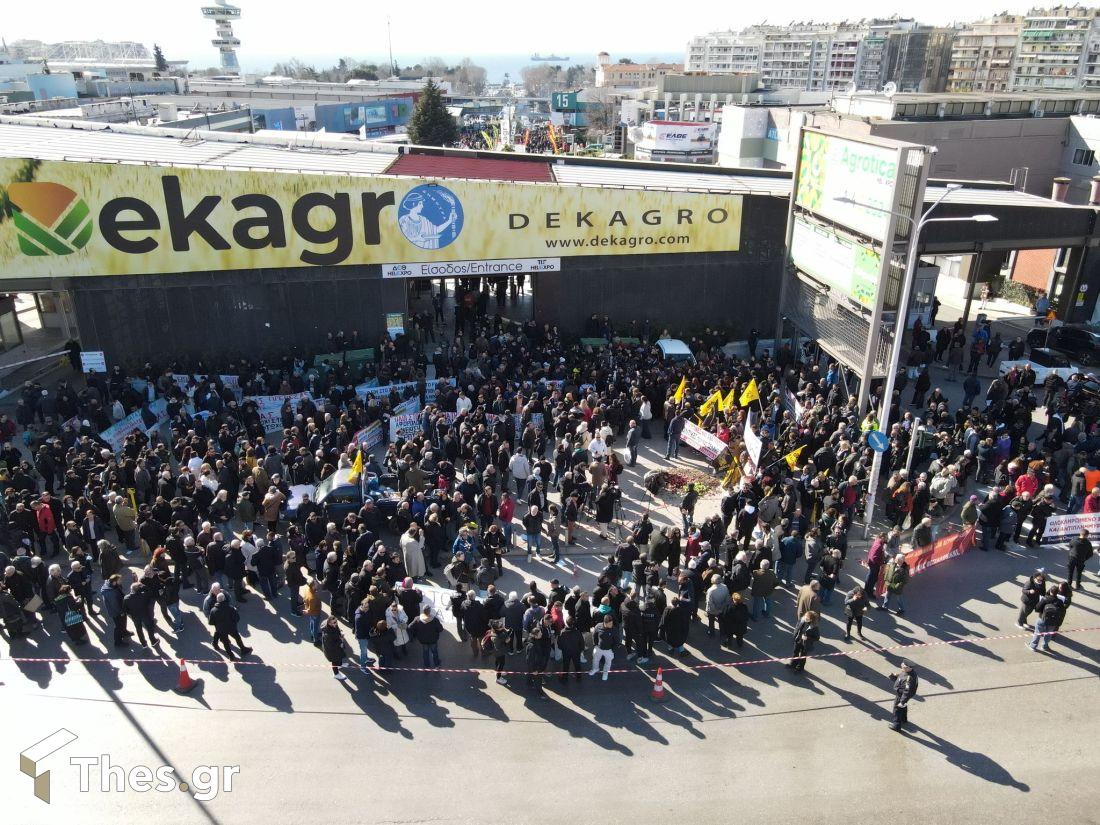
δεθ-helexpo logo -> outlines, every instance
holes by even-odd
[[[448,189],[436,184],[423,184],[413,188],[404,196],[398,208],[398,226],[406,239],[419,248],[428,250],[443,248],[456,240],[462,229],[464,217],[460,200]]]
[[[21,251],[27,256],[67,255],[82,249],[90,240],[93,230],[92,214],[84,199],[66,186],[49,182],[11,183],[7,188],[12,210],[12,217]]]

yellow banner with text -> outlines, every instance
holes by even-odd
[[[740,243],[742,196],[732,194],[665,192],[540,184],[366,176],[195,169],[133,165],[0,159],[0,278],[94,276],[317,266],[363,265],[578,256],[737,251]]]

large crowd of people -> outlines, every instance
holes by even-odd
[[[595,315],[585,324],[586,343],[534,322],[502,325],[490,312],[489,283],[466,283],[452,326],[437,312],[423,314],[409,333],[377,342],[373,360],[314,367],[303,352],[263,361],[241,358],[225,363],[144,365],[48,387],[25,386],[14,420],[1,418],[0,605],[9,639],[62,632],[77,646],[89,643],[88,625],[102,611],[117,649],[159,644],[162,636],[182,632],[181,604],[205,614],[215,644],[230,660],[253,653],[239,634],[257,594],[296,621],[341,678],[348,658],[364,669],[398,667],[419,647],[423,668],[440,666],[441,615],[420,589],[428,579],[447,586],[454,631],[476,657],[489,656],[505,684],[508,656],[523,651],[529,687],[541,697],[543,677],[607,676],[613,661],[649,664],[660,642],[671,656],[685,656],[690,635],[704,632],[737,651],[753,623],[770,619],[776,589],[790,588],[797,604],[788,667],[800,672],[821,634],[823,611],[835,610],[861,638],[868,609],[904,611],[909,570],[901,544],[925,547],[948,516],[977,531],[983,551],[1040,539],[1046,518],[1063,507],[1100,511],[1100,489],[1084,489],[1084,470],[1100,464],[1096,417],[1082,412],[1081,381],[1038,391],[1027,371],[1012,370],[952,409],[940,388],[898,386],[882,427],[872,412],[862,416],[838,366],[815,346],[763,348],[754,329],[743,358],[726,354],[727,330],[702,329],[686,336],[694,362],[665,362],[653,344],[670,333],[647,320],[621,325]],[[712,469],[722,484],[716,512],[696,515],[699,493],[694,484],[676,494],[669,524],[653,517],[663,500],[639,485],[640,516],[626,518],[620,479],[646,441],[671,457],[688,422],[729,445]],[[385,513],[371,500],[340,517],[307,499],[288,517],[291,488],[361,468],[395,491],[396,507]],[[497,588],[506,561],[556,561],[581,539],[602,560],[594,588],[531,585],[517,593]],[[1024,586],[1019,626],[1037,611],[1035,646],[1048,646],[1073,598],[1071,584],[1040,571]],[[873,454],[866,433],[886,431],[885,520],[863,558],[848,551],[863,510]],[[362,456],[355,434],[416,394],[423,405],[415,433]],[[164,399],[168,423],[132,433],[115,451],[98,433],[115,420]],[[280,411],[281,427],[267,432],[252,395],[312,394]],[[933,359],[941,336],[916,331],[911,364]],[[1084,534],[1071,550],[1078,582],[1092,547]],[[363,342],[340,332],[324,345],[330,352],[356,348]],[[1050,424],[1035,438],[1030,414],[1045,404]],[[360,386],[368,379],[411,386],[388,393]],[[748,426],[763,444],[755,462],[745,439]],[[428,366],[441,381],[428,404]],[[204,376],[179,382],[173,372]]]

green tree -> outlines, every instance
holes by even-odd
[[[154,53],[155,67],[157,72],[166,73],[169,71],[169,65],[165,57],[161,48],[158,44],[154,44]]]
[[[455,120],[447,110],[438,87],[430,79],[421,92],[408,126],[409,137],[413,144],[432,146],[450,146],[458,141],[459,131]]]

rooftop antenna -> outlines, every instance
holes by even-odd
[[[387,25],[387,36],[389,55],[390,71],[391,77],[397,74],[394,70],[395,64],[394,64],[392,48],[391,23],[388,15],[386,19]]]

